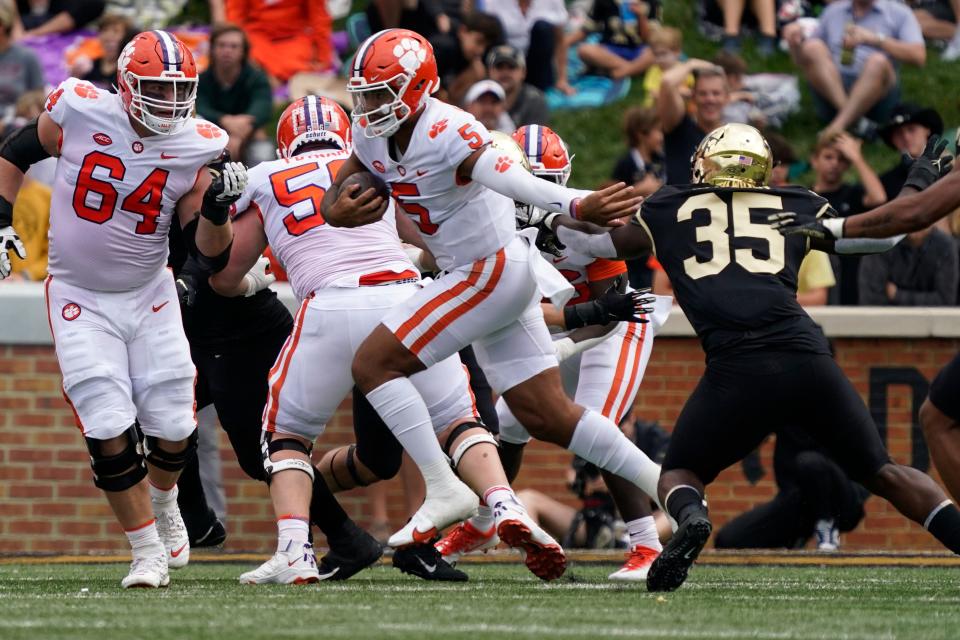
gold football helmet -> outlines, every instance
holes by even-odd
[[[693,182],[699,184],[705,183],[720,187],[756,188],[768,185],[772,170],[772,154],[768,143],[757,129],[746,124],[732,123],[721,126],[708,134],[698,146],[693,158]]]

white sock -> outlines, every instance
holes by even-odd
[[[441,449],[433,429],[428,409],[413,384],[405,376],[390,380],[366,394],[368,400],[400,443],[420,469],[426,479],[425,466],[442,461],[452,476],[446,457]]]
[[[495,523],[492,509],[483,502],[478,509],[478,514],[469,520],[470,524],[479,531],[485,532],[489,530]]]
[[[176,504],[178,493],[178,488],[175,483],[170,489],[163,489],[158,487],[151,482],[148,482],[149,491],[152,504],[159,509],[165,509]]]
[[[490,488],[484,492],[483,499],[484,503],[488,505],[495,505],[500,502],[512,502],[522,507],[513,490],[508,486],[499,485]]]
[[[133,530],[124,530],[135,556],[139,552],[152,547],[157,547],[164,548],[159,536],[155,524],[155,519],[151,519],[149,522]]]
[[[627,529],[630,537],[630,547],[642,546],[653,549],[660,552],[662,548],[654,518],[653,516],[647,516],[626,522]]]
[[[584,413],[576,427],[568,449],[600,468],[620,476],[632,482],[652,499],[657,500],[657,484],[660,473],[660,467],[630,441],[623,434],[615,424],[600,414],[588,409]]]
[[[280,517],[277,522],[278,528],[278,551],[292,550],[295,549],[299,552],[299,547],[303,544],[307,543],[309,539],[309,522],[303,518],[290,515]],[[287,545],[291,540],[295,544]]]

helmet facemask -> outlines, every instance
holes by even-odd
[[[193,114],[197,91],[197,79],[181,77],[143,77],[126,70],[122,77],[129,88],[131,97],[128,112],[135,120],[154,133],[164,135],[171,135],[178,132]],[[173,99],[169,99],[170,92],[161,85],[172,85],[172,93]]]
[[[387,80],[360,84],[354,78],[348,82],[347,90],[353,96],[354,108],[351,114],[352,120],[362,128],[365,138],[391,137],[409,117],[413,111],[403,102],[403,98],[413,78],[404,74],[399,74]]]

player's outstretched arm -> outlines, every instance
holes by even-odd
[[[547,219],[549,224],[562,244],[579,253],[598,258],[629,259],[644,255],[652,249],[652,241],[644,228],[638,224],[630,224],[609,230],[562,215]]]
[[[267,259],[261,257],[268,244],[266,235],[259,217],[249,210],[235,217],[233,222],[234,238],[228,263],[221,271],[215,273],[209,277],[209,284],[214,291],[223,296],[230,297],[253,295],[275,281],[275,276],[266,272],[266,266],[270,263]]]
[[[356,173],[368,170],[352,152],[349,157],[338,171],[333,183],[324,195],[321,205],[321,212],[327,224],[336,227],[356,227],[376,222],[382,218],[388,204],[386,200],[376,195],[376,190],[371,188],[359,193],[360,185],[354,185],[350,188],[341,190],[342,183],[350,176]]]

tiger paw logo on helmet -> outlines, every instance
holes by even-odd
[[[196,129],[199,134],[204,137],[210,139],[218,138],[222,136],[220,129],[211,123],[201,122],[196,124]]]
[[[509,157],[505,155],[497,157],[497,162],[495,166],[495,170],[501,173],[505,172],[513,165],[513,160]]]
[[[434,139],[447,128],[448,119],[442,119],[432,125],[430,129],[428,134],[431,139]]]
[[[397,57],[400,64],[408,73],[414,73],[426,59],[426,52],[419,42],[410,38],[403,38],[400,43],[394,46],[393,53]]]

